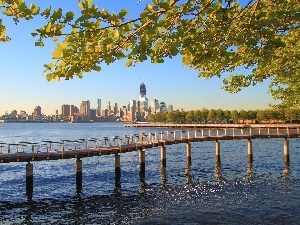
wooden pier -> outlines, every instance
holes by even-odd
[[[247,146],[248,162],[252,163],[253,159],[252,139],[280,138],[283,139],[283,155],[285,163],[289,164],[289,138],[299,138],[300,134],[300,127],[295,126],[291,127],[277,127],[235,128],[194,129],[171,130],[158,132],[134,134],[123,137],[119,136],[98,138],[70,140],[54,141],[49,140],[33,143],[24,141],[19,143],[6,143],[0,142],[0,163],[23,162],[27,162],[26,167],[26,189],[28,193],[32,193],[33,189],[33,166],[32,162],[37,161],[67,159],[76,158],[76,188],[81,191],[82,183],[82,162],[81,158],[87,157],[102,156],[115,154],[115,168],[116,186],[120,185],[121,171],[121,163],[120,154],[135,151],[139,151],[140,172],[142,178],[145,176],[145,149],[160,147],[161,153],[161,167],[165,168],[167,164],[166,151],[166,146],[176,144],[186,144],[186,153],[187,163],[191,164],[192,158],[191,143],[196,142],[212,141],[215,142],[215,150],[216,163],[221,161],[220,153],[221,151],[220,140],[247,140]]]

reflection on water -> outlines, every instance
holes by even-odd
[[[222,183],[224,180],[222,175],[221,166],[221,161],[217,160],[216,161],[215,167],[214,171],[216,179],[216,183],[217,185]]]
[[[249,162],[248,160],[247,169],[247,179],[248,181],[252,181],[253,179],[253,173],[252,166],[252,162]]]
[[[161,168],[160,172],[162,185],[163,188],[166,187],[167,183],[166,168],[166,167],[161,166]]]
[[[191,167],[191,162],[187,161],[187,165],[186,166],[184,175],[186,178],[186,184],[191,184],[192,182]]]

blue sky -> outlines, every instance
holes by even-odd
[[[13,110],[24,110],[28,113],[32,112],[35,106],[40,105],[43,113],[50,115],[61,109],[61,104],[73,104],[79,106],[81,101],[88,100],[95,109],[98,97],[102,100],[102,108],[106,107],[108,100],[112,104],[117,103],[121,106],[125,105],[131,100],[139,98],[139,85],[143,82],[146,86],[148,100],[155,98],[169,105],[173,105],[174,109],[182,108],[187,110],[207,108],[219,109],[263,109],[268,108],[268,103],[276,103],[268,93],[268,82],[256,86],[247,88],[236,94],[231,94],[221,90],[222,79],[214,78],[208,80],[198,77],[197,71],[184,67],[181,62],[181,57],[177,57],[171,60],[166,60],[164,64],[153,64],[146,62],[138,64],[134,67],[125,67],[125,61],[119,61],[108,66],[104,65],[100,73],[93,72],[85,74],[83,79],[78,79],[47,82],[46,78],[42,74],[43,64],[51,62],[51,54],[55,46],[51,43],[42,48],[34,46],[35,39],[29,34],[36,28],[43,24],[39,19],[27,22],[22,22],[17,26],[9,19],[0,15],[7,28],[7,34],[12,37],[12,41],[5,43],[0,43],[0,55],[1,63],[0,76],[1,80],[0,91],[0,115]],[[94,2],[101,8],[106,8],[110,11],[117,11],[123,8],[128,8],[135,16],[143,6],[143,4],[151,2],[143,0],[138,5],[136,0],[110,0],[95,0]],[[65,10],[78,10],[77,1],[73,0],[66,1],[56,0],[47,1],[35,0],[35,4],[45,6],[49,1],[53,8],[61,7]]]

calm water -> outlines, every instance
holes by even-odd
[[[167,146],[167,168],[163,172],[160,167],[160,148],[146,149],[146,168],[145,181],[140,181],[139,170],[138,152],[121,154],[121,167],[122,171],[121,188],[115,188],[114,169],[114,156],[107,156],[83,158],[83,189],[79,194],[76,190],[75,181],[75,159],[39,162],[33,162],[34,168],[34,189],[32,198],[27,197],[25,189],[25,163],[0,164],[0,224],[300,224],[300,145],[298,139],[290,139],[290,157],[291,161],[289,166],[284,165],[283,154],[283,139],[277,139],[253,140],[253,148],[254,160],[251,165],[247,164],[247,140],[221,141],[221,166],[215,164],[215,142],[192,143],[192,165],[188,167],[186,163],[185,144]],[[122,123],[96,123],[94,124],[0,124],[0,142],[15,143],[22,141],[32,141],[72,139],[99,137],[132,134],[144,132],[161,131],[166,129],[140,128],[124,128]]]

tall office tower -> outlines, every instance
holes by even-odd
[[[36,106],[34,110],[34,113],[32,113],[36,116],[41,116],[42,112],[41,114],[41,107],[40,106]]]
[[[66,117],[70,116],[70,106],[67,104],[65,104],[61,106],[61,115],[62,117]]]
[[[89,121],[90,119],[90,104],[89,100],[85,101],[82,101],[82,102],[80,106],[80,114],[88,117],[87,118]]]
[[[77,113],[79,112],[78,107],[74,106],[75,105],[70,105],[69,109],[70,113],[70,116],[72,116]]]
[[[146,87],[144,83],[143,82],[140,86],[140,98],[146,97]]]
[[[132,100],[129,102],[129,106],[128,111],[130,111],[135,112],[136,110],[136,100]]]
[[[97,99],[97,105],[96,114],[97,116],[101,116],[101,99]]]
[[[118,114],[118,104],[116,102],[113,108],[113,112],[115,116],[116,115]]]
[[[111,105],[109,100],[108,102],[107,109],[109,112],[110,114],[111,110]]]
[[[152,99],[150,103],[150,105],[151,113],[154,114],[159,111],[159,103],[157,99]]]
[[[136,103],[136,112],[139,113],[140,111],[140,101],[139,99]]]
[[[144,83],[143,82],[140,86],[140,99],[139,97],[140,105],[140,110],[138,111],[143,112],[148,112],[148,98],[146,96],[146,87]]]
[[[160,105],[160,112],[167,112],[167,108],[165,103],[163,102],[161,102]]]

